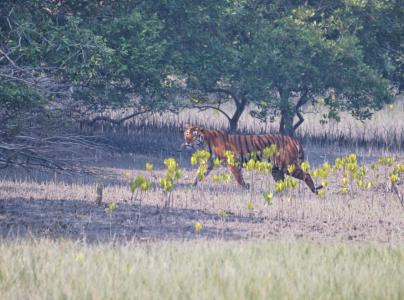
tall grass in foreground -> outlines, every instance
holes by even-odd
[[[3,241],[0,245],[0,294],[2,299],[185,299],[193,298],[206,299],[404,299],[404,288],[402,280],[404,276],[404,245],[325,243],[315,243],[290,241],[256,242],[226,242],[222,241],[202,242],[164,242],[139,244],[133,243],[114,245],[86,245],[65,241],[35,240],[31,241]]]

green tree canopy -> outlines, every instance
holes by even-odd
[[[299,2],[270,1],[244,1],[206,2],[201,3],[190,1],[152,1],[147,8],[156,13],[164,24],[162,31],[172,40],[173,65],[177,77],[185,81],[193,103],[201,108],[214,107],[224,113],[229,120],[230,130],[236,130],[238,120],[248,103],[257,104],[259,108],[254,115],[264,117],[270,114],[281,114],[280,131],[291,135],[303,120],[300,108],[308,102],[316,103],[321,98],[330,109],[329,117],[336,117],[338,111],[348,111],[358,118],[368,118],[375,111],[391,100],[388,79],[377,65],[369,62],[367,49],[363,44],[357,30],[351,30],[352,24],[347,21],[353,21],[356,26],[361,27],[361,20],[353,20],[350,13],[356,5],[345,0],[337,3],[327,2],[309,1],[302,7]],[[233,115],[229,115],[220,109],[220,104],[227,101],[234,101],[235,111]],[[294,123],[295,116],[299,118],[298,122]],[[215,93],[215,97],[206,97]]]
[[[403,6],[399,0],[280,1],[237,0],[217,1],[210,0],[90,1],[33,0],[29,1],[2,1],[0,5],[0,63],[1,91],[0,110],[6,111],[15,101],[17,112],[22,102],[43,106],[43,100],[55,102],[62,98],[70,99],[79,111],[92,111],[114,107],[132,107],[137,112],[178,108],[189,105],[204,108],[214,107],[226,115],[231,130],[236,130],[239,118],[249,103],[255,106],[254,116],[264,119],[269,115],[279,115],[281,119],[280,131],[291,135],[303,121],[302,106],[309,104],[323,103],[329,110],[328,117],[337,117],[339,111],[347,111],[359,118],[366,118],[391,100],[391,88],[400,89],[403,84],[403,20]],[[221,104],[229,101],[234,104],[235,111],[231,114],[221,110]],[[190,101],[177,103],[185,95]]]
[[[83,107],[90,107],[94,110],[100,108],[133,105],[153,107],[163,106],[167,90],[164,86],[164,80],[167,76],[166,53],[166,43],[160,32],[161,26],[159,18],[151,16],[146,19],[138,9],[133,1],[39,1],[6,1],[0,4],[0,36],[1,40],[0,57],[0,75],[7,88],[2,89],[4,94],[13,87],[28,89],[49,101],[52,99],[59,100],[62,96],[71,98]],[[37,82],[48,81],[53,84],[45,86]],[[59,90],[63,85],[64,91]],[[50,94],[56,97],[50,98]]]

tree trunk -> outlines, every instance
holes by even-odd
[[[280,92],[280,100],[281,118],[279,132],[284,135],[293,136],[294,132],[294,128],[293,124],[295,113],[291,106],[289,102],[289,92]]]
[[[294,112],[289,110],[283,110],[281,111],[281,115],[280,130],[279,128],[280,133],[284,135],[293,136],[295,130],[293,125],[294,117]]]
[[[232,117],[234,118],[229,119],[229,131],[231,132],[235,132],[237,131],[238,123],[238,119],[240,118],[236,118]]]
[[[234,99],[235,105],[236,105],[236,109],[233,115],[229,120],[229,131],[232,132],[237,132],[238,122],[241,116],[244,111],[247,101],[243,98],[239,100]]]

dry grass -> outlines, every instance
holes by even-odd
[[[402,284],[404,248],[404,210],[394,193],[384,185],[344,195],[340,193],[340,174],[331,175],[329,188],[324,199],[314,196],[302,182],[297,190],[275,194],[272,205],[265,205],[262,192],[275,190],[271,175],[254,175],[253,193],[240,189],[233,180],[227,184],[214,183],[211,176],[196,188],[191,186],[196,170],[189,165],[189,155],[177,151],[181,138],[179,123],[189,121],[217,126],[218,115],[206,114],[201,118],[167,115],[142,120],[123,129],[115,128],[103,132],[135,154],[113,153],[107,157],[104,153],[96,153],[94,161],[87,163],[103,181],[103,206],[95,205],[97,180],[90,175],[73,176],[35,172],[25,173],[20,170],[3,170],[0,175],[0,294],[2,299],[68,299],[167,298],[238,299],[242,298],[335,299],[402,299],[404,295]],[[404,131],[400,115],[404,110],[401,106],[394,119],[387,110],[380,113],[382,125],[369,128],[351,127],[351,139],[372,139],[372,132],[379,140],[386,139],[384,148],[362,147],[359,142],[346,147],[331,145],[305,144],[306,157],[313,167],[354,151],[360,163],[368,166],[381,156],[390,155],[403,164],[404,160],[399,144],[392,153],[388,145]],[[175,156],[183,170],[183,176],[174,189],[169,207],[164,207],[167,199],[157,182],[165,172],[162,160],[168,156]],[[151,190],[131,201],[130,179],[142,174],[153,182]],[[321,135],[324,129],[314,123],[313,127],[304,128],[306,134]],[[248,131],[259,131],[259,124],[252,120],[242,121]],[[151,173],[144,171],[144,162],[152,162],[156,169]],[[334,137],[346,134],[346,129],[332,131],[327,129]],[[109,203],[116,203],[116,208],[109,214],[105,210]],[[386,182],[388,173],[381,170],[380,181]],[[197,223],[203,225],[199,233],[194,229]],[[394,129],[393,140],[387,133]],[[212,174],[222,173],[226,169],[219,169]],[[247,182],[253,179],[245,172]]]
[[[214,170],[212,175],[195,188],[191,184],[195,175],[195,168],[191,168],[188,163],[188,157],[181,157],[180,163],[183,167],[183,177],[175,187],[172,193],[172,201],[169,207],[164,207],[167,199],[158,182],[165,172],[160,160],[154,157],[137,156],[133,159],[129,157],[115,157],[113,161],[104,161],[98,164],[99,173],[103,174],[104,186],[103,201],[107,204],[114,201],[118,206],[110,216],[100,207],[95,204],[96,192],[96,183],[93,177],[48,177],[40,173],[28,178],[9,173],[0,182],[0,200],[1,215],[0,232],[3,237],[14,237],[30,235],[37,236],[60,237],[93,241],[117,239],[121,240],[142,239],[174,239],[178,240],[199,238],[220,239],[271,239],[286,238],[312,240],[349,240],[390,242],[395,243],[404,241],[404,211],[396,195],[382,186],[376,188],[361,190],[355,188],[352,193],[345,195],[341,194],[340,175],[336,174],[330,177],[330,185],[324,199],[314,196],[303,182],[296,190],[275,194],[272,205],[267,206],[264,202],[262,195],[265,191],[274,191],[274,183],[271,175],[254,175],[253,193],[241,189],[232,178],[231,183],[223,184],[212,182],[213,175],[225,172],[225,168]],[[129,181],[138,175],[144,175],[153,182],[152,189],[143,196],[130,201],[132,195],[129,188]],[[144,170],[144,164],[147,160],[155,164],[155,169],[151,174]],[[318,154],[312,153],[310,160],[313,166],[322,162]],[[197,221],[204,226],[199,234],[195,233],[194,226]],[[387,181],[388,173],[381,169],[379,181]],[[364,154],[360,159],[366,163],[375,159]],[[247,181],[252,181],[249,172],[244,172]],[[403,162],[403,157],[397,156],[397,160]],[[403,185],[399,185],[401,192]]]
[[[324,144],[332,144],[337,142],[343,145],[351,145],[382,146],[388,149],[396,149],[400,151],[404,148],[404,97],[398,97],[394,105],[386,107],[380,111],[375,113],[370,120],[360,121],[354,118],[347,113],[342,113],[340,122],[330,120],[327,124],[320,123],[323,114],[328,112],[325,108],[309,107],[305,108],[305,121],[297,131],[297,136],[302,140]],[[147,114],[125,123],[129,133],[140,131],[144,132],[148,131],[148,127],[166,129],[170,132],[175,131],[182,130],[184,124],[188,123],[201,125],[207,128],[215,128],[226,129],[228,126],[228,122],[224,115],[214,110],[209,110],[204,112],[200,112],[194,109],[185,109],[179,113]],[[251,108],[247,108],[241,117],[239,123],[239,131],[253,133],[265,132],[277,133],[279,128],[279,118],[275,118],[272,122],[262,122],[250,116],[249,112]],[[109,112],[108,115],[114,118],[119,118],[125,115],[125,110]],[[233,107],[229,104],[222,107],[226,112],[231,114]],[[166,138],[162,135],[163,140]]]
[[[171,242],[138,244],[133,242],[117,245],[110,244],[88,245],[66,241],[41,240],[31,241],[14,241],[0,244],[0,293],[3,299],[167,299],[402,299],[404,295],[402,280],[404,273],[404,248],[402,244],[396,246],[368,244],[364,245],[340,243],[268,242]]]

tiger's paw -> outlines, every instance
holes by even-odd
[[[323,187],[323,185],[318,185],[320,186],[317,186],[313,192],[317,195],[318,195],[318,191],[322,189]]]

